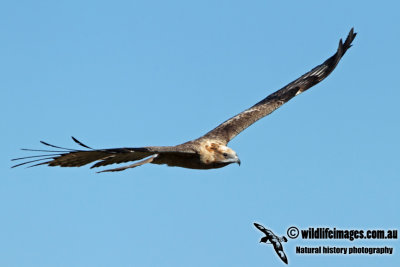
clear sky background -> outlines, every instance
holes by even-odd
[[[257,243],[262,235],[252,224],[257,221],[280,235],[286,235],[287,228],[293,225],[302,228],[323,226],[347,229],[399,229],[400,143],[399,97],[400,27],[397,1],[254,1],[70,1],[3,1],[0,5],[0,110],[1,114],[0,245],[0,266],[284,266],[271,246]],[[247,108],[322,62],[335,52],[340,38],[345,38],[353,25],[358,35],[336,70],[324,81],[241,133],[229,144],[238,154],[243,163],[215,170],[204,171],[148,165],[118,173],[97,174],[89,168],[55,168],[43,167],[10,169],[10,158],[31,155],[18,148],[44,148],[38,140],[44,140],[57,145],[78,148],[69,137],[74,136],[88,145],[97,148],[156,145],[174,145],[199,137],[223,121]],[[295,239],[283,244],[291,266],[400,266],[399,241],[309,241]],[[394,246],[394,255],[301,256],[295,253],[295,246]]]

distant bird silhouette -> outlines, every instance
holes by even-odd
[[[281,242],[287,242],[287,238],[285,236],[279,237],[274,234],[271,230],[267,229],[261,225],[257,223],[254,223],[257,229],[258,229],[263,232],[266,236],[261,238],[260,243],[262,242],[264,243],[271,244],[273,245],[276,252],[281,259],[284,263],[288,264],[288,260],[283,250],[283,246],[282,246]],[[269,241],[271,243],[266,243]]]

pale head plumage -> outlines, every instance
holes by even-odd
[[[208,141],[209,140],[202,142],[200,145],[200,149],[199,153],[200,157],[200,161],[204,164],[220,164],[227,165],[233,163],[238,163],[240,166],[240,160],[234,150],[222,144],[216,142]]]

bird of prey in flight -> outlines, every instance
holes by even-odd
[[[271,242],[267,244],[272,244],[276,252],[280,258],[284,263],[288,264],[288,260],[283,250],[283,246],[282,246],[281,242],[287,242],[287,240],[285,236],[281,237],[276,236],[271,230],[267,229],[261,225],[257,223],[254,223],[255,227],[261,231],[265,234],[265,236],[261,238],[260,242],[267,243],[268,241]]]
[[[31,163],[31,167],[41,165],[68,167],[79,167],[91,163],[96,163],[91,168],[104,166],[117,163],[135,162],[131,165],[100,171],[121,171],[148,163],[196,169],[207,169],[220,168],[233,163],[241,164],[236,152],[226,145],[240,133],[255,122],[268,115],[297,95],[303,92],[325,79],[334,69],[349,48],[356,35],[352,27],[344,43],[341,38],[336,53],[321,64],[284,87],[268,96],[248,109],[229,119],[199,138],[174,146],[124,147],[126,148],[94,149],[73,138],[76,143],[82,147],[81,149],[70,149],[57,146],[41,141],[41,143],[57,150],[45,150],[23,149],[24,150],[48,153],[51,154],[36,155],[13,159],[25,161],[12,167],[15,167]]]

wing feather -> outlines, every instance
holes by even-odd
[[[286,255],[283,250],[283,248],[281,245],[280,247],[274,246],[274,248],[276,252],[280,258],[284,263],[288,264],[288,260]]]
[[[281,89],[275,92],[248,109],[222,123],[199,139],[209,139],[218,141],[222,143],[226,144],[241,132],[260,119],[268,115],[298,94],[303,92],[325,79],[335,68],[344,54],[351,46],[351,44],[356,35],[352,27],[344,43],[340,39],[338,48],[336,53],[320,65],[317,66],[310,71]]]
[[[268,234],[268,229],[267,229],[263,226],[257,223],[254,223],[255,227],[261,231],[266,234]]]
[[[174,147],[166,146],[157,146],[133,148],[122,148],[100,149],[94,149],[84,144],[73,137],[74,142],[85,148],[85,150],[73,149],[56,146],[43,141],[40,143],[53,148],[62,149],[64,150],[51,150],[29,149],[22,149],[26,151],[49,152],[52,154],[36,155],[16,158],[11,161],[27,160],[23,162],[12,166],[12,168],[31,163],[36,163],[30,167],[42,165],[66,167],[79,167],[93,162],[97,162],[90,167],[93,168],[114,164],[140,160],[152,156],[151,159],[154,159],[158,154],[179,153],[192,153],[194,152],[184,150],[182,147],[178,146]],[[141,162],[136,163],[135,167],[153,161],[148,159]],[[116,171],[127,169],[123,167],[113,170]]]
[[[123,166],[118,168],[103,170],[104,171],[100,171],[97,173],[108,172],[112,172],[121,171],[125,170],[129,168],[134,168],[140,166],[144,164],[150,163],[159,155],[157,154],[154,155],[146,159],[135,163],[127,166]]]

